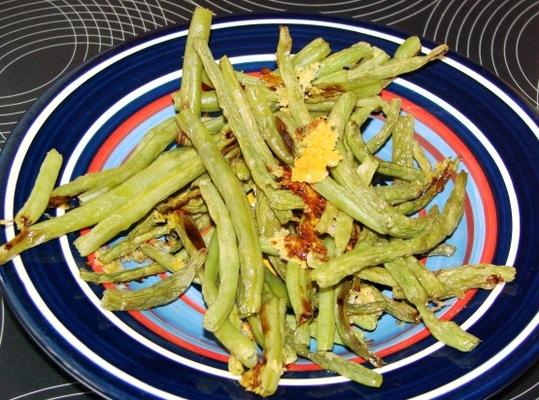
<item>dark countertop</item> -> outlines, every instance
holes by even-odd
[[[46,0],[0,0],[0,115],[0,151],[17,121],[31,104],[58,77],[97,54],[136,35],[167,25],[187,22],[195,5],[194,1],[141,0],[137,1],[107,0],[50,1]],[[288,11],[302,13],[317,13],[385,24],[406,32],[423,36],[437,42],[442,42],[486,68],[514,87],[533,107],[538,108],[538,75],[539,2],[532,0],[509,1],[505,0],[466,0],[458,2],[450,1],[416,0],[397,1],[385,0],[374,1],[356,0],[333,2],[298,0],[292,3],[275,0],[236,1],[198,1],[197,3],[212,9],[219,16]],[[0,296],[0,399],[22,399],[35,400],[69,398],[92,399],[98,398],[49,359],[26,333]],[[539,363],[492,398],[503,400],[515,399],[528,400],[539,398]]]

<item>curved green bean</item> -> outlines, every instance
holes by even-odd
[[[198,182],[201,194],[208,208],[209,213],[216,226],[219,249],[219,288],[215,301],[208,308],[204,317],[204,327],[210,331],[215,331],[229,315],[235,300],[239,278],[239,263],[238,246],[236,236],[229,212],[226,207],[218,191],[208,178]]]

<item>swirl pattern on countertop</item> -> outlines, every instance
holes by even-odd
[[[517,89],[531,103],[537,108],[539,104],[539,90],[538,61],[534,47],[533,39],[539,37],[539,1],[532,2],[523,0],[496,2],[492,0],[477,0],[451,1],[445,2],[439,2],[431,10],[422,33],[426,37],[438,42],[445,42],[453,49],[488,69]]]

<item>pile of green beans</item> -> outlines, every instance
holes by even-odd
[[[363,385],[379,388],[383,379],[379,371],[332,353],[336,345],[344,346],[376,368],[385,364],[366,341],[363,332],[375,330],[381,315],[388,314],[403,324],[423,324],[437,340],[460,351],[472,351],[480,340],[453,322],[439,320],[434,312],[443,300],[463,296],[468,289],[489,289],[515,279],[515,267],[485,264],[457,266],[433,272],[426,269],[419,259],[430,256],[451,256],[456,249],[444,241],[453,234],[462,217],[468,175],[459,169],[459,160],[446,159],[433,166],[414,137],[414,116],[402,112],[398,98],[387,102],[381,92],[398,75],[410,73],[443,56],[448,47],[443,45],[422,56],[418,37],[407,38],[393,55],[362,41],[333,54],[327,41],[318,37],[294,54],[292,39],[286,27],[281,27],[276,48],[277,69],[252,76],[236,70],[226,56],[216,62],[209,46],[212,12],[197,6],[191,21],[185,49],[181,87],[172,97],[177,114],[152,128],[121,166],[85,175],[55,188],[63,158],[53,149],[46,155],[30,197],[13,219],[19,231],[15,238],[0,247],[0,266],[27,249],[71,232],[92,228],[73,243],[83,257],[94,253],[93,270],[83,266],[79,276],[90,284],[108,284],[101,305],[110,311],[145,310],[173,302],[193,284],[200,286],[207,308],[203,324],[230,353],[229,369],[246,389],[264,397],[275,393],[288,364],[301,357]],[[312,182],[294,182],[291,174],[304,150],[304,139],[323,120],[335,136],[335,149],[341,158],[335,166],[326,166],[327,176]],[[374,114],[384,120],[381,129],[367,141],[362,133]],[[442,210],[429,204],[450,180],[453,188]],[[136,291],[129,288],[129,282],[161,274],[159,282]],[[391,160],[381,159],[377,152],[391,140]],[[68,210],[59,217],[48,217],[45,210],[60,206]],[[126,260],[137,262],[137,267],[125,267]]]

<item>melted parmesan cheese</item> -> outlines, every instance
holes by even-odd
[[[273,236],[270,240],[271,245],[278,251],[281,259],[298,263],[298,264],[306,266],[306,262],[297,257],[290,256],[285,242],[290,233],[287,229],[283,228],[280,230],[275,232]]]
[[[296,68],[296,74],[298,78],[298,82],[303,92],[305,92],[310,89],[311,83],[316,77],[320,64],[319,62],[315,62],[305,66]]]
[[[342,157],[335,148],[337,136],[325,119],[320,118],[314,121],[304,129],[304,136],[300,143],[299,157],[295,159],[294,165],[292,169],[292,181],[312,183],[320,182],[327,177],[328,173],[327,168],[336,166]]]

